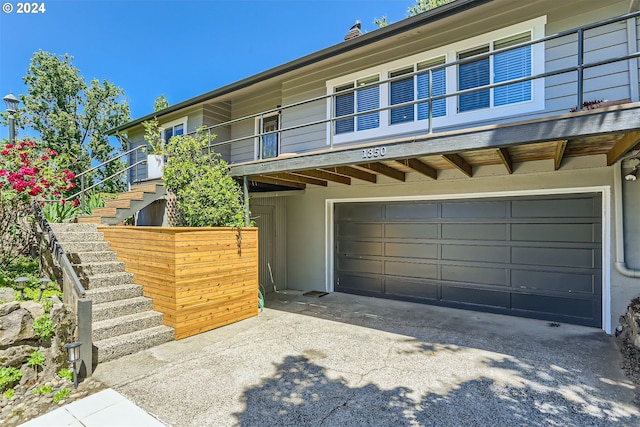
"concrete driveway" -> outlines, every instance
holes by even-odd
[[[612,337],[597,329],[569,325],[551,326],[546,322],[333,293],[318,299],[293,293],[271,294],[265,310],[255,318],[99,365],[94,375],[170,426],[481,426],[491,425],[562,426],[640,426],[640,415],[633,403],[634,389],[621,370],[621,357]]]

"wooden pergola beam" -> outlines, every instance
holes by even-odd
[[[322,170],[308,170],[304,171],[296,171],[291,174],[310,177],[338,183],[347,185],[351,185],[351,178],[349,177],[332,173]]]
[[[378,173],[397,180],[404,182],[406,178],[405,173],[401,171],[381,163],[369,163],[365,164],[359,164],[356,166],[360,167],[365,168]]]
[[[270,174],[269,176],[273,178],[280,179],[287,181],[298,182],[320,186],[326,187],[328,185],[327,181],[311,177],[295,175],[290,173],[280,173],[276,174]]]
[[[640,131],[633,131],[627,133],[619,140],[616,143],[607,153],[607,165],[609,166],[613,164],[621,158],[630,150],[640,142]]]
[[[509,152],[507,148],[498,148],[497,153],[502,163],[505,167],[506,168],[508,173],[511,174],[513,173],[513,169],[512,160]]]
[[[287,181],[279,179],[263,176],[255,175],[257,176],[250,176],[248,179],[251,181],[259,182],[263,183],[276,185],[289,187],[301,189],[305,189],[307,184],[297,182]]]
[[[556,147],[554,159],[554,170],[558,170],[560,168],[564,155],[568,141],[569,140],[561,140],[557,142]]]
[[[472,177],[472,168],[460,155],[456,154],[448,154],[442,156],[446,161],[469,177]]]
[[[398,163],[402,164],[407,167],[437,181],[437,170],[417,159],[413,158],[408,158],[410,159],[397,160]]]
[[[348,166],[337,166],[339,167],[323,168],[321,169],[328,172],[346,176],[362,180],[373,183],[377,183],[377,176],[375,174]]]

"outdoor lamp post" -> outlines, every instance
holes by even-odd
[[[51,281],[52,280],[48,277],[44,277],[40,279],[40,293],[38,301],[41,301],[44,291],[47,289],[48,285]]]
[[[21,300],[24,300],[24,291],[26,284],[29,280],[27,277],[21,276],[23,277],[19,277],[14,280],[16,284],[16,289],[20,291]]]
[[[80,360],[80,350],[81,342],[73,342],[75,343],[65,344],[65,348],[67,349],[68,353],[68,361],[72,368],[73,373],[74,389],[77,389],[78,383],[77,362],[81,361]]]
[[[7,112],[9,113],[8,117],[9,123],[9,142],[13,145],[15,142],[15,119],[14,115],[17,111],[18,106],[19,102],[19,99],[15,97],[11,92],[3,98],[5,103]]]

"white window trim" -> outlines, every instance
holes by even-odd
[[[326,81],[326,95],[333,94],[335,88],[375,74],[379,75],[381,80],[387,80],[390,72],[411,66],[417,63],[444,56],[446,63],[455,61],[458,53],[505,38],[530,31],[532,40],[536,40],[545,36],[546,15],[539,17],[441,47],[393,61]],[[433,118],[433,127],[444,127],[488,120],[545,110],[545,90],[544,79],[531,80],[532,88],[532,99],[528,101],[483,109],[461,112],[457,111],[457,97],[446,97],[446,116]],[[337,135],[333,134],[331,123],[327,122],[327,144],[333,143],[337,144],[398,134],[426,131],[428,125],[426,120],[390,125],[389,110],[382,110],[380,114],[380,128],[358,131]],[[543,43],[531,45],[532,75],[545,73],[545,47]],[[458,66],[448,66],[446,70],[446,94],[457,92],[458,78]],[[380,88],[380,108],[389,107],[389,83],[381,83]],[[332,117],[333,101],[328,97],[326,106],[327,117]]]
[[[254,139],[254,161],[260,160],[260,137],[255,136]],[[262,133],[260,116],[254,118],[254,127],[255,131],[254,135],[258,135]],[[262,116],[263,120],[271,117],[280,115],[280,112],[273,112]],[[278,132],[278,153],[281,153],[281,134],[282,133]],[[282,126],[281,121],[283,117],[280,117],[278,121],[278,131]]]
[[[159,127],[162,136],[164,137],[164,133],[166,129],[176,127],[174,126],[183,124],[183,130],[184,128],[183,134],[188,134],[187,125],[188,118],[189,117],[185,116],[183,117],[166,123],[162,123]],[[168,142],[170,141],[165,141]]]

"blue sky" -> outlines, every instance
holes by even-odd
[[[1,0],[3,12],[9,2],[13,9],[11,13],[0,12],[0,96],[12,92],[17,95],[26,91],[22,78],[26,73],[32,53],[40,49],[58,54],[68,53],[74,57],[74,64],[88,82],[91,78],[106,79],[124,89],[133,119],[152,112],[154,99],[163,93],[174,104],[340,42],[356,20],[361,20],[364,32],[376,30],[373,19],[385,15],[393,23],[405,17],[407,9],[415,0],[210,0],[44,0],[45,13],[17,14],[18,0]],[[8,129],[1,128],[0,138],[8,137]]]

